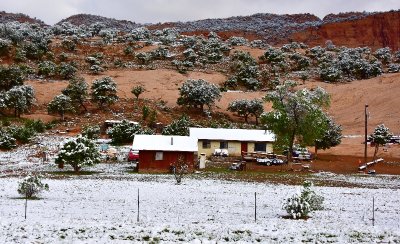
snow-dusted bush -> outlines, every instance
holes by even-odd
[[[219,100],[221,96],[219,88],[215,85],[208,82],[202,79],[197,80],[188,80],[179,88],[179,92],[180,96],[177,101],[177,104],[183,106],[187,106],[200,107],[202,111],[205,104],[210,108],[215,102],[215,101]]]
[[[52,101],[48,104],[47,109],[48,109],[48,113],[57,113],[61,116],[61,120],[64,120],[64,117],[65,113],[74,111],[74,106],[73,106],[71,98],[63,94],[62,94],[55,96]]]
[[[310,212],[317,210],[323,210],[323,202],[324,198],[318,195],[311,189],[312,183],[309,181],[305,181],[303,184],[303,190],[297,193],[291,197],[287,199],[283,205],[283,209],[289,214],[291,218],[295,219],[308,217]]]
[[[400,64],[392,63],[388,65],[388,72],[391,73],[396,73],[400,72]]]
[[[16,140],[9,131],[3,128],[0,128],[0,148],[3,149],[11,149],[15,147],[16,147]]]
[[[374,131],[369,137],[371,141],[371,144],[373,144],[375,148],[374,153],[373,160],[375,160],[376,156],[380,146],[384,146],[385,144],[389,142],[393,135],[390,131],[384,124],[379,124],[374,130]]]
[[[63,167],[66,163],[73,167],[75,172],[78,172],[82,167],[100,163],[101,159],[101,156],[95,143],[90,139],[82,136],[78,136],[67,141],[58,153],[57,157],[54,162],[60,166],[58,167]]]
[[[138,41],[142,41],[147,40],[149,39],[151,34],[149,30],[148,29],[144,27],[140,27],[140,28],[133,29],[130,33],[131,36],[133,40]]]
[[[41,178],[39,175],[32,175],[30,174],[24,178],[18,185],[18,193],[22,195],[27,198],[30,198],[35,197],[41,192],[45,190],[49,191],[49,187],[48,184],[46,184],[42,183]]]
[[[64,79],[70,79],[75,76],[75,75],[77,72],[77,68],[76,68],[74,63],[69,63],[61,62],[58,68],[58,72],[60,76]]]
[[[400,61],[400,50],[398,51],[396,51],[393,56],[394,62],[395,62],[399,63]]]
[[[139,63],[144,65],[148,64],[152,61],[152,57],[151,53],[143,52],[139,53],[138,52],[135,56],[136,58],[139,62]]]
[[[44,62],[40,62],[38,66],[38,75],[41,75],[45,77],[50,77],[55,75],[57,70],[57,67],[55,63],[51,61],[42,61]]]
[[[171,55],[167,47],[163,46],[159,46],[159,47],[151,52],[152,57],[155,59],[161,59],[161,60],[171,57]]]
[[[114,36],[116,36],[115,32],[114,30],[104,29],[99,32],[99,36],[101,36],[104,44],[108,45],[112,43],[113,41]]]
[[[86,102],[88,94],[88,85],[84,78],[80,77],[75,77],[70,80],[68,86],[61,93],[71,98],[71,101],[76,109],[80,106],[84,108],[85,111],[87,111],[86,107],[84,103]]]
[[[224,87],[228,89],[236,89],[238,85],[238,82],[236,77],[235,76],[233,77],[227,78],[229,79],[224,82]]]
[[[143,86],[139,85],[132,87],[131,92],[136,98],[137,99],[139,99],[139,97],[145,90],[145,88]]]
[[[89,56],[85,58],[85,60],[88,64],[93,65],[100,65],[101,63],[101,62],[97,57],[93,56]]]
[[[261,61],[265,61],[269,63],[277,63],[283,61],[284,61],[285,57],[283,52],[279,49],[271,47],[270,46],[260,58]]]
[[[26,127],[30,128],[39,133],[43,133],[46,129],[46,127],[45,123],[41,120],[40,119],[38,120],[27,120],[24,125]]]
[[[248,40],[246,38],[242,37],[233,36],[231,37],[227,40],[230,45],[235,46],[241,46],[246,45],[248,44]]]
[[[193,124],[190,120],[190,118],[184,115],[182,117],[170,123],[169,125],[165,126],[162,132],[163,135],[170,135],[185,136],[189,136],[189,127],[193,126]]]
[[[376,50],[373,55],[378,59],[382,61],[384,63],[389,63],[392,57],[391,53],[391,49],[388,47],[384,47],[386,48],[381,48]]]
[[[0,66],[0,91],[6,91],[10,89],[15,86],[19,86],[22,85],[25,79],[25,74],[21,67],[17,66]]]
[[[76,47],[77,45],[75,41],[70,39],[71,38],[64,38],[61,43],[61,46],[66,50],[72,52],[76,50]]]
[[[320,46],[316,46],[308,50],[307,51],[307,52],[310,57],[317,58],[321,57],[325,54],[326,50]]]
[[[254,48],[264,48],[268,45],[266,44],[261,40],[254,40],[250,42],[250,46]]]
[[[96,139],[98,139],[100,136],[101,131],[100,130],[100,126],[96,125],[90,126],[92,125],[87,125],[83,127],[81,135],[93,140]]]
[[[240,116],[244,118],[246,123],[248,122],[248,117],[251,115],[255,116],[255,117],[258,122],[258,118],[264,111],[263,104],[262,100],[258,99],[249,100],[245,99],[237,99],[239,100],[235,100],[230,103],[229,102],[228,109],[226,110],[236,113]]]
[[[261,83],[258,79],[252,78],[245,78],[244,80],[243,78],[243,83],[245,86],[247,88],[251,90],[256,90],[260,87]]]
[[[96,74],[98,74],[104,71],[104,70],[101,66],[94,64],[96,65],[91,65],[89,69],[91,73]]]
[[[293,64],[293,70],[305,70],[311,65],[311,61],[310,58],[304,56],[297,52],[294,53],[290,55],[290,59],[292,60]]]
[[[325,68],[320,69],[320,76],[324,81],[335,82],[340,80],[341,78],[342,80],[342,72],[336,65],[332,64],[331,65]]]
[[[112,143],[116,144],[132,142],[136,134],[143,134],[143,131],[140,125],[132,123],[126,120],[123,120],[122,122],[115,125],[106,133],[112,138]]]
[[[34,137],[36,135],[36,131],[33,128],[24,126],[11,126],[7,129],[11,136],[14,138],[19,142],[24,144],[27,143],[31,142],[31,141]]]
[[[0,56],[2,56],[8,54],[9,51],[12,45],[11,41],[4,39],[0,38]]]
[[[102,108],[106,105],[110,105],[114,103],[118,100],[117,91],[117,86],[113,79],[112,78],[107,76],[99,79],[94,80],[94,81],[91,87],[92,91],[91,93],[92,101],[98,104],[98,107]]]
[[[32,106],[35,100],[35,92],[33,87],[28,85],[23,85],[19,86],[16,86],[7,91],[6,96],[6,104],[7,108],[15,110],[14,111],[14,115],[19,118],[21,114],[29,110]]]

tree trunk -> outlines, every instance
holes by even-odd
[[[255,116],[256,121],[256,125],[258,125],[258,116]]]
[[[245,115],[244,118],[246,123],[248,123],[248,115]]]
[[[80,167],[76,165],[74,166],[73,167],[75,172],[78,173],[80,171]]]
[[[373,163],[375,161],[377,153],[379,149],[379,144],[377,143],[376,142],[375,147],[373,159]]]
[[[64,119],[65,115],[64,117],[64,112],[61,112],[61,120],[64,121]]]
[[[295,135],[295,131],[293,131],[292,135],[289,142],[289,146],[288,159],[288,166],[292,171],[293,169],[293,147]]]
[[[82,106],[85,112],[87,112],[87,109],[83,102],[81,102],[81,106]]]

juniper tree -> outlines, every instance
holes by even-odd
[[[140,95],[145,91],[145,88],[143,86],[139,85],[138,86],[134,86],[131,91],[131,92],[136,98],[138,100]]]
[[[376,156],[380,146],[383,146],[390,141],[390,140],[393,135],[389,130],[384,124],[380,124],[375,128],[373,133],[369,136],[371,140],[371,143],[374,144],[374,148],[375,148],[374,152],[373,161],[375,161]]]
[[[179,93],[180,95],[177,101],[177,104],[183,106],[192,106],[196,108],[200,107],[203,112],[205,104],[211,109],[211,107],[215,102],[221,98],[220,90],[217,86],[206,81],[202,79],[197,80],[187,80],[179,89]]]
[[[65,113],[74,111],[74,109],[71,98],[63,94],[62,94],[55,96],[52,101],[48,104],[47,108],[49,113],[58,113],[61,117],[61,119],[63,122],[65,117]]]
[[[118,100],[117,91],[117,86],[113,79],[110,77],[105,77],[98,79],[94,80],[94,81],[91,87],[92,91],[91,93],[92,101],[96,102],[99,108],[101,108],[105,106],[106,105],[110,105],[114,103]]]
[[[101,157],[97,147],[95,143],[91,139],[81,136],[73,138],[66,142],[63,146],[58,153],[56,160],[55,158],[55,163],[62,167],[66,164],[71,165],[76,173],[83,167],[99,163],[100,163]]]
[[[49,188],[48,184],[42,183],[41,178],[39,175],[32,175],[30,174],[24,178],[18,185],[18,193],[26,197],[26,198],[30,198],[34,197],[38,194],[44,190],[49,190]]]
[[[189,136],[189,127],[192,126],[193,126],[193,124],[190,120],[190,118],[185,115],[183,115],[183,116],[176,120],[175,120],[168,125],[164,127],[163,131],[162,132],[163,135],[170,135],[185,136]]]
[[[7,91],[6,96],[6,104],[7,108],[13,109],[15,117],[20,117],[21,114],[29,110],[32,106],[35,100],[35,93],[33,87],[28,85],[23,85],[19,86],[16,86]]]
[[[258,119],[260,115],[264,112],[263,103],[264,102],[260,99],[246,100],[248,99],[241,99],[239,100],[235,100],[228,105],[228,111],[234,112],[238,114],[240,116],[244,118],[246,123],[248,122],[248,118],[251,114],[252,115],[254,116],[256,120],[256,124],[258,124]]]
[[[88,85],[86,81],[81,77],[75,77],[70,80],[68,86],[61,93],[71,98],[71,100],[75,108],[83,107],[84,110],[87,111],[87,109],[85,105],[86,100],[87,102],[88,90]]]

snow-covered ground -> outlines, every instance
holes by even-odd
[[[309,220],[294,220],[282,218],[287,214],[281,209],[283,200],[300,189],[296,186],[276,185],[265,183],[251,183],[210,180],[186,179],[183,185],[176,185],[171,176],[153,177],[142,175],[134,175],[129,179],[118,180],[112,179],[81,179],[43,180],[50,185],[50,191],[40,195],[42,199],[28,201],[28,212],[26,221],[24,217],[24,199],[18,199],[17,188],[18,178],[0,178],[0,243],[31,242],[38,243],[61,242],[69,243],[90,242],[108,243],[113,240],[122,240],[166,242],[231,242],[235,241],[268,243],[275,242],[291,243],[306,242],[337,242],[341,243],[354,242],[400,242],[400,192],[396,189],[339,188],[335,187],[314,187],[315,191],[325,197],[325,210],[314,212]],[[375,196],[375,226],[372,226],[372,196]],[[257,223],[254,219],[254,192],[257,192]],[[140,189],[140,207],[139,222],[137,222],[137,193]]]
[[[283,218],[287,215],[282,208],[283,201],[301,188],[299,187],[280,184],[243,182],[232,179],[228,181],[218,180],[220,174],[194,174],[183,180],[183,185],[176,185],[172,175],[154,175],[132,174],[127,171],[130,164],[124,163],[101,164],[83,169],[98,172],[92,175],[74,176],[57,176],[48,172],[59,170],[54,163],[55,153],[65,138],[56,136],[39,137],[36,143],[20,147],[14,150],[0,153],[0,243],[108,243],[112,241],[176,243],[175,242],[253,242],[273,243],[328,242],[344,243],[353,242],[394,242],[400,243],[400,177],[385,175],[342,175],[324,172],[304,176],[305,179],[334,186],[345,185],[354,187],[314,187],[315,191],[325,198],[324,210],[315,212],[306,220],[294,220]],[[51,191],[40,194],[41,199],[28,201],[27,220],[24,219],[24,199],[19,198],[17,191],[18,183],[29,172],[40,172],[45,176],[44,182],[49,184]],[[45,149],[50,153],[50,161],[44,162],[37,156],[39,151]],[[257,221],[254,220],[254,192],[257,192]],[[375,226],[372,226],[372,200],[375,196]],[[137,193],[140,189],[140,207],[139,222],[137,218]]]

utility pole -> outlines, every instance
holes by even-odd
[[[364,140],[365,138],[364,143],[364,162],[365,166],[367,162],[367,127],[368,121],[367,123],[368,117],[367,111],[368,105],[369,104],[365,104],[365,135]]]

